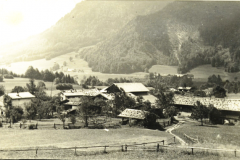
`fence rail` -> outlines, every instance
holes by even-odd
[[[89,152],[93,151],[91,149],[95,151],[100,151],[103,153],[105,153],[113,151],[117,151],[124,152],[141,150],[144,151],[152,151],[159,152],[164,149],[172,150],[176,150],[178,149],[187,151],[191,154],[193,155],[198,152],[201,151],[209,151],[228,152],[232,152],[235,157],[237,157],[237,152],[240,152],[240,150],[232,149],[212,148],[197,147],[191,146],[183,146],[169,145],[173,143],[169,143],[171,140],[176,144],[175,140],[177,139],[174,137],[171,138],[159,141],[149,142],[143,143],[125,144],[119,145],[121,144],[104,145],[88,146],[84,146],[66,147],[60,148],[56,147],[50,148],[39,147],[39,146],[33,148],[23,149],[0,149],[0,152],[7,152],[16,151],[21,152],[34,151],[36,157],[40,151],[44,151],[63,150],[74,150],[73,154],[77,156],[77,150],[80,151],[78,150],[84,151],[83,149],[88,149],[86,150],[85,151]],[[168,144],[163,143],[168,142]]]

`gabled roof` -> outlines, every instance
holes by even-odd
[[[148,90],[142,83],[114,83],[113,85],[117,86],[120,90],[121,87],[125,92],[149,92],[149,88]]]
[[[131,109],[125,109],[122,113],[117,116],[127,118],[141,119],[145,119],[146,115],[148,112],[146,111]]]
[[[158,98],[150,94],[146,95],[144,95],[142,96],[145,102],[146,101],[149,100],[147,101],[151,102],[151,104],[155,104],[155,103],[157,99]]]
[[[10,98],[13,99],[21,99],[34,98],[35,96],[28,92],[21,92],[17,93],[8,93],[8,96],[12,97]]]

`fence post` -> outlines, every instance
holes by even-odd
[[[38,123],[36,123],[36,130],[38,126]]]
[[[157,145],[157,152],[159,152],[159,142]]]
[[[127,145],[125,143],[125,150],[127,153]]]
[[[164,146],[164,140],[162,141],[163,143]]]
[[[56,129],[55,122],[54,124],[54,129]]]
[[[122,146],[122,152],[124,152],[123,145]]]
[[[174,137],[174,144],[175,142],[175,135]]]
[[[37,156],[38,148],[36,148],[36,158]]]
[[[193,154],[193,148],[191,148],[192,150],[192,156]]]
[[[106,145],[104,148],[104,152],[102,153],[107,153],[106,150]]]
[[[234,154],[235,152],[235,158],[236,156],[236,152],[237,152],[235,148]]]
[[[77,147],[75,145],[75,151],[74,156],[76,156],[77,155],[76,150]]]

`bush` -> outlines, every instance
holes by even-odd
[[[57,90],[66,90],[73,89],[73,86],[70,84],[60,83],[62,84],[58,84],[56,87]]]
[[[29,126],[28,124],[28,129],[36,129],[36,125],[32,124],[30,124]]]
[[[15,78],[11,75],[4,75],[4,78],[7,79],[13,79]]]
[[[76,123],[76,118],[73,114],[70,118],[71,121],[73,125]]]

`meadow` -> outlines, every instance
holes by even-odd
[[[72,52],[54,58],[50,60],[43,59],[31,61],[21,62],[17,62],[13,63],[9,66],[5,65],[1,65],[0,68],[5,68],[18,74],[22,74],[26,72],[26,71],[29,66],[34,66],[32,67],[37,68],[41,71],[42,70],[49,69],[53,67],[54,63],[58,63],[60,65],[60,69],[57,71],[62,71],[63,73],[68,74],[75,77],[80,81],[81,80],[85,77],[92,76],[97,76],[100,80],[104,81],[108,79],[109,78],[120,78],[135,79],[144,78],[144,76],[148,73],[140,72],[129,74],[108,74],[97,72],[93,72],[91,68],[89,67],[87,62],[82,59],[78,58],[75,58],[76,52]],[[64,60],[65,62],[66,60],[67,66],[63,66],[63,65]],[[71,62],[69,59],[71,56],[73,59]],[[74,68],[76,71],[70,71],[68,70],[73,70]]]
[[[166,139],[174,137],[167,133],[162,131],[127,127],[127,128],[114,129],[110,129],[107,131],[103,129],[75,129],[65,130],[61,129],[53,130],[36,130],[4,128],[0,128],[1,133],[1,137],[0,142],[1,146],[0,149],[19,149],[41,147],[57,147],[61,148],[66,147],[74,147],[76,146],[81,147],[85,146],[108,145],[113,145],[111,144],[122,146],[120,145],[139,143],[143,143],[160,141]]]
[[[204,124],[204,126],[200,126],[200,122],[186,122],[186,123],[180,126],[180,127],[173,131],[173,133],[177,135],[186,140],[185,136],[184,138],[184,133],[191,137],[199,140],[200,144],[194,144],[194,146],[199,146],[211,148],[218,148],[235,149],[240,150],[239,141],[240,143],[239,131],[240,133],[240,126],[220,125],[212,125]]]
[[[240,81],[240,72],[235,73],[231,73],[225,72],[223,67],[218,68],[214,67],[211,67],[211,65],[202,65],[193,69],[189,72],[186,74],[193,74],[194,76],[194,81],[199,82],[206,82],[208,79],[208,77],[214,74],[216,75],[220,75],[223,80],[226,80],[233,81],[236,76]],[[154,72],[162,74],[177,74],[177,66],[156,65],[155,65],[151,68],[150,67],[149,72]]]
[[[4,82],[0,82],[0,85],[3,85],[5,88],[6,93],[10,93],[12,89],[16,86],[19,86],[26,87],[26,83],[29,83],[29,79],[27,78],[15,78],[13,79],[4,79]],[[52,89],[52,95],[56,95],[54,94],[61,92],[58,90],[56,90],[56,85],[55,85],[51,82],[44,82],[46,86],[47,89],[45,90],[50,96],[51,92],[51,87]],[[74,83],[73,88],[75,89],[79,89],[82,87],[78,85],[76,85]],[[35,84],[37,85],[37,83],[41,80],[35,80]]]

